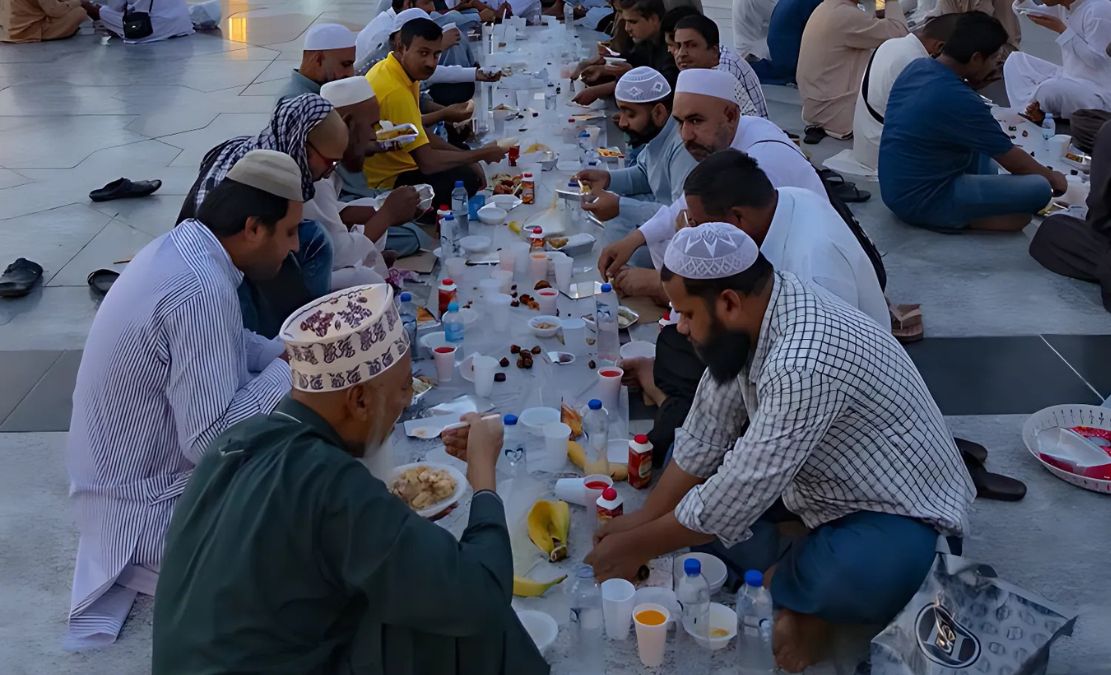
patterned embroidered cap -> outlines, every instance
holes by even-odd
[[[759,247],[745,232],[730,224],[712,221],[695,227],[681,228],[669,243],[664,256],[664,265],[676,275],[688,279],[718,279],[730,277],[746,270],[755,262],[759,254]]]
[[[618,80],[615,90],[615,99],[620,102],[633,103],[649,103],[664,99],[672,92],[671,88],[665,77],[655,69],[645,66],[639,66],[627,72]]]
[[[283,325],[279,334],[285,343],[293,376],[293,387],[301,391],[318,392],[343,390],[377,376],[399,360],[409,349],[408,339],[395,304],[393,290],[387,283],[358,286],[334,292],[312,301],[294,312]]]

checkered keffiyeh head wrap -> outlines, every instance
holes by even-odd
[[[199,208],[205,196],[223,180],[236,162],[252,150],[262,149],[278,151],[290,155],[301,169],[301,185],[303,197],[307,203],[315,195],[312,174],[308,164],[306,145],[309,132],[333,110],[333,105],[317,94],[304,94],[299,96],[282,100],[277,104],[268,126],[256,137],[243,136],[234,138],[209,151],[202,163],[202,174],[198,179],[195,202],[195,207]]]
[[[645,66],[639,66],[627,72],[618,80],[615,90],[615,99],[620,102],[631,103],[648,103],[662,100],[671,94],[671,88],[665,77],[655,69]]]
[[[712,222],[693,227],[680,229],[669,243],[664,258],[664,265],[677,276],[688,279],[706,280],[727,278],[747,270],[759,258],[759,248],[747,234],[735,226],[719,222]]]

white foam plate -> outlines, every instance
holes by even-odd
[[[391,484],[395,477],[406,470],[420,466],[426,466],[447,472],[456,481],[455,490],[450,497],[422,509],[414,511],[420,516],[426,518],[438,515],[461,500],[468,489],[468,484],[466,478],[458,469],[451,465],[427,462],[417,462],[398,466],[391,472],[390,479]]]

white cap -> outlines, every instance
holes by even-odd
[[[312,301],[294,312],[283,325],[279,334],[286,346],[295,389],[312,392],[339,391],[365,382],[379,375],[403,357],[410,347],[393,298],[393,289],[387,283],[353,287],[335,292]]]
[[[672,92],[671,88],[665,77],[655,69],[645,66],[640,66],[628,71],[618,80],[615,90],[615,99],[620,102],[633,103],[649,103],[664,99]]]
[[[742,230],[728,223],[712,222],[693,227],[683,228],[678,231],[667,247],[664,258],[664,265],[676,275],[688,279],[718,279],[730,277],[746,270],[757,260],[759,249],[755,242]]]
[[[713,97],[737,104],[736,89],[739,81],[731,74],[722,70],[697,68],[680,71],[675,88],[675,94],[689,93]]]
[[[364,102],[375,97],[375,93],[368,80],[363,76],[353,76],[324,84],[321,88],[320,95],[332,104],[335,108],[339,108]]]
[[[318,51],[344,49],[355,47],[356,36],[351,30],[342,25],[331,23],[313,25],[307,32],[304,42],[303,51]]]
[[[426,19],[431,19],[430,15],[425,11],[419,8],[414,7],[401,11],[396,15],[391,33],[399,31],[409,21],[421,18]]]
[[[247,153],[234,164],[227,174],[227,178],[236,182],[253,187],[273,195],[297,202],[303,202],[302,185],[302,172],[296,161],[286,153],[265,149],[256,149]]]

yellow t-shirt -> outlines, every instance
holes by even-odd
[[[374,91],[380,107],[381,118],[397,125],[411,122],[418,130],[418,137],[399,150],[375,154],[365,159],[363,170],[368,186],[372,188],[388,189],[393,188],[398,175],[418,168],[410,152],[429,143],[422,123],[419,102],[419,84],[409,78],[403,67],[391,51],[386,58],[373,66],[366,76]]]

